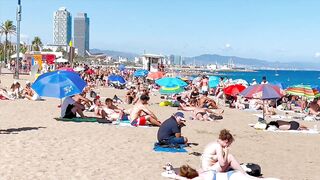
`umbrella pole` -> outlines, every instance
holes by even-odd
[[[62,98],[60,98],[60,117],[62,113],[62,107],[61,109],[62,105]],[[62,116],[61,118],[63,118]]]
[[[263,119],[265,122],[265,101],[263,99]]]

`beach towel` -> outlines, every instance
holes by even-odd
[[[71,118],[73,119],[65,118],[54,118],[58,121],[73,122],[92,122],[107,123],[111,123],[113,122],[109,120],[105,120],[92,117],[82,118],[78,118],[79,117],[75,118]]]
[[[154,146],[153,150],[157,152],[162,152],[177,153],[187,153],[187,150],[185,149],[185,145],[160,145],[159,143],[155,143]]]
[[[123,120],[119,122],[116,121],[112,124],[125,127],[136,127],[134,128],[138,127],[143,128],[148,128],[153,127],[155,126],[148,125],[140,126],[142,125],[136,126],[132,126],[130,121],[128,120]]]
[[[286,130],[274,129],[270,128],[272,129],[263,129],[263,132],[264,131],[271,132],[282,133],[286,132],[284,133],[295,133],[310,134],[319,134],[319,131],[317,129],[301,130]],[[255,128],[257,131],[258,130],[262,130],[262,129],[257,128],[257,130],[255,127],[256,127],[256,124],[247,124],[251,127]]]

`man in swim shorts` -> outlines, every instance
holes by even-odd
[[[147,121],[151,123],[152,125],[156,126],[160,126],[161,124],[161,123],[153,112],[147,107],[150,97],[148,95],[144,95],[144,94],[140,96],[140,100],[138,102],[132,109],[130,114],[129,119],[131,121],[131,125],[136,126],[142,125],[142,126],[147,124]]]

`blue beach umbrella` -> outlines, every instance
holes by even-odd
[[[182,87],[187,86],[187,83],[182,80],[178,78],[168,77],[164,77],[166,78],[162,78],[155,81],[155,83],[161,86],[168,87],[175,87],[180,86]]]
[[[109,81],[112,82],[123,84],[125,84],[126,81],[125,80],[122,76],[116,75],[110,75],[108,78]]]
[[[143,69],[138,69],[140,70],[136,70],[133,75],[135,77],[144,77],[148,75],[148,71]]]
[[[288,86],[284,83],[276,81],[275,81],[270,84],[272,84],[279,87],[279,88],[283,90],[287,88]]]
[[[118,68],[120,71],[124,71],[125,69],[125,65],[124,64],[120,64]]]
[[[53,71],[55,72],[51,72],[40,75],[34,83],[33,82],[32,88],[39,96],[48,97],[58,98],[61,99],[65,97],[81,93],[86,85],[87,85],[85,81],[81,79],[78,73],[67,71]]]
[[[219,81],[220,78],[216,76],[210,76],[209,79],[209,87],[211,88],[216,87],[219,85],[220,79]]]

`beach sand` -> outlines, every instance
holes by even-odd
[[[188,164],[196,168],[200,167],[200,157],[188,154],[197,151],[201,154],[206,144],[217,139],[219,131],[224,128],[230,129],[235,136],[235,141],[231,148],[231,153],[241,162],[251,162],[259,164],[265,177],[275,177],[283,179],[302,180],[316,180],[320,178],[320,134],[312,134],[274,133],[255,130],[247,125],[257,121],[257,117],[250,113],[226,108],[223,121],[216,122],[186,121],[187,126],[182,129],[182,133],[192,142],[200,144],[187,149],[189,153],[158,153],[153,151],[153,145],[156,141],[157,128],[136,128],[94,123],[59,122],[53,119],[60,116],[60,109],[57,107],[61,100],[48,98],[43,101],[34,102],[26,100],[0,101],[0,179],[86,179],[166,179],[161,177],[162,167],[165,163],[170,162],[175,166]],[[161,107],[155,102],[160,102],[159,95],[151,97],[151,108],[162,121],[178,110],[171,107]],[[122,99],[124,95],[124,91],[107,88],[97,90],[104,99],[116,94]],[[12,75],[1,75],[2,86],[9,87],[12,82]],[[320,122],[301,122],[312,128],[316,123],[320,128]],[[30,80],[29,76],[20,76],[23,87],[26,79]],[[125,107],[131,107],[128,105],[119,105]],[[187,120],[190,114],[186,112]]]

